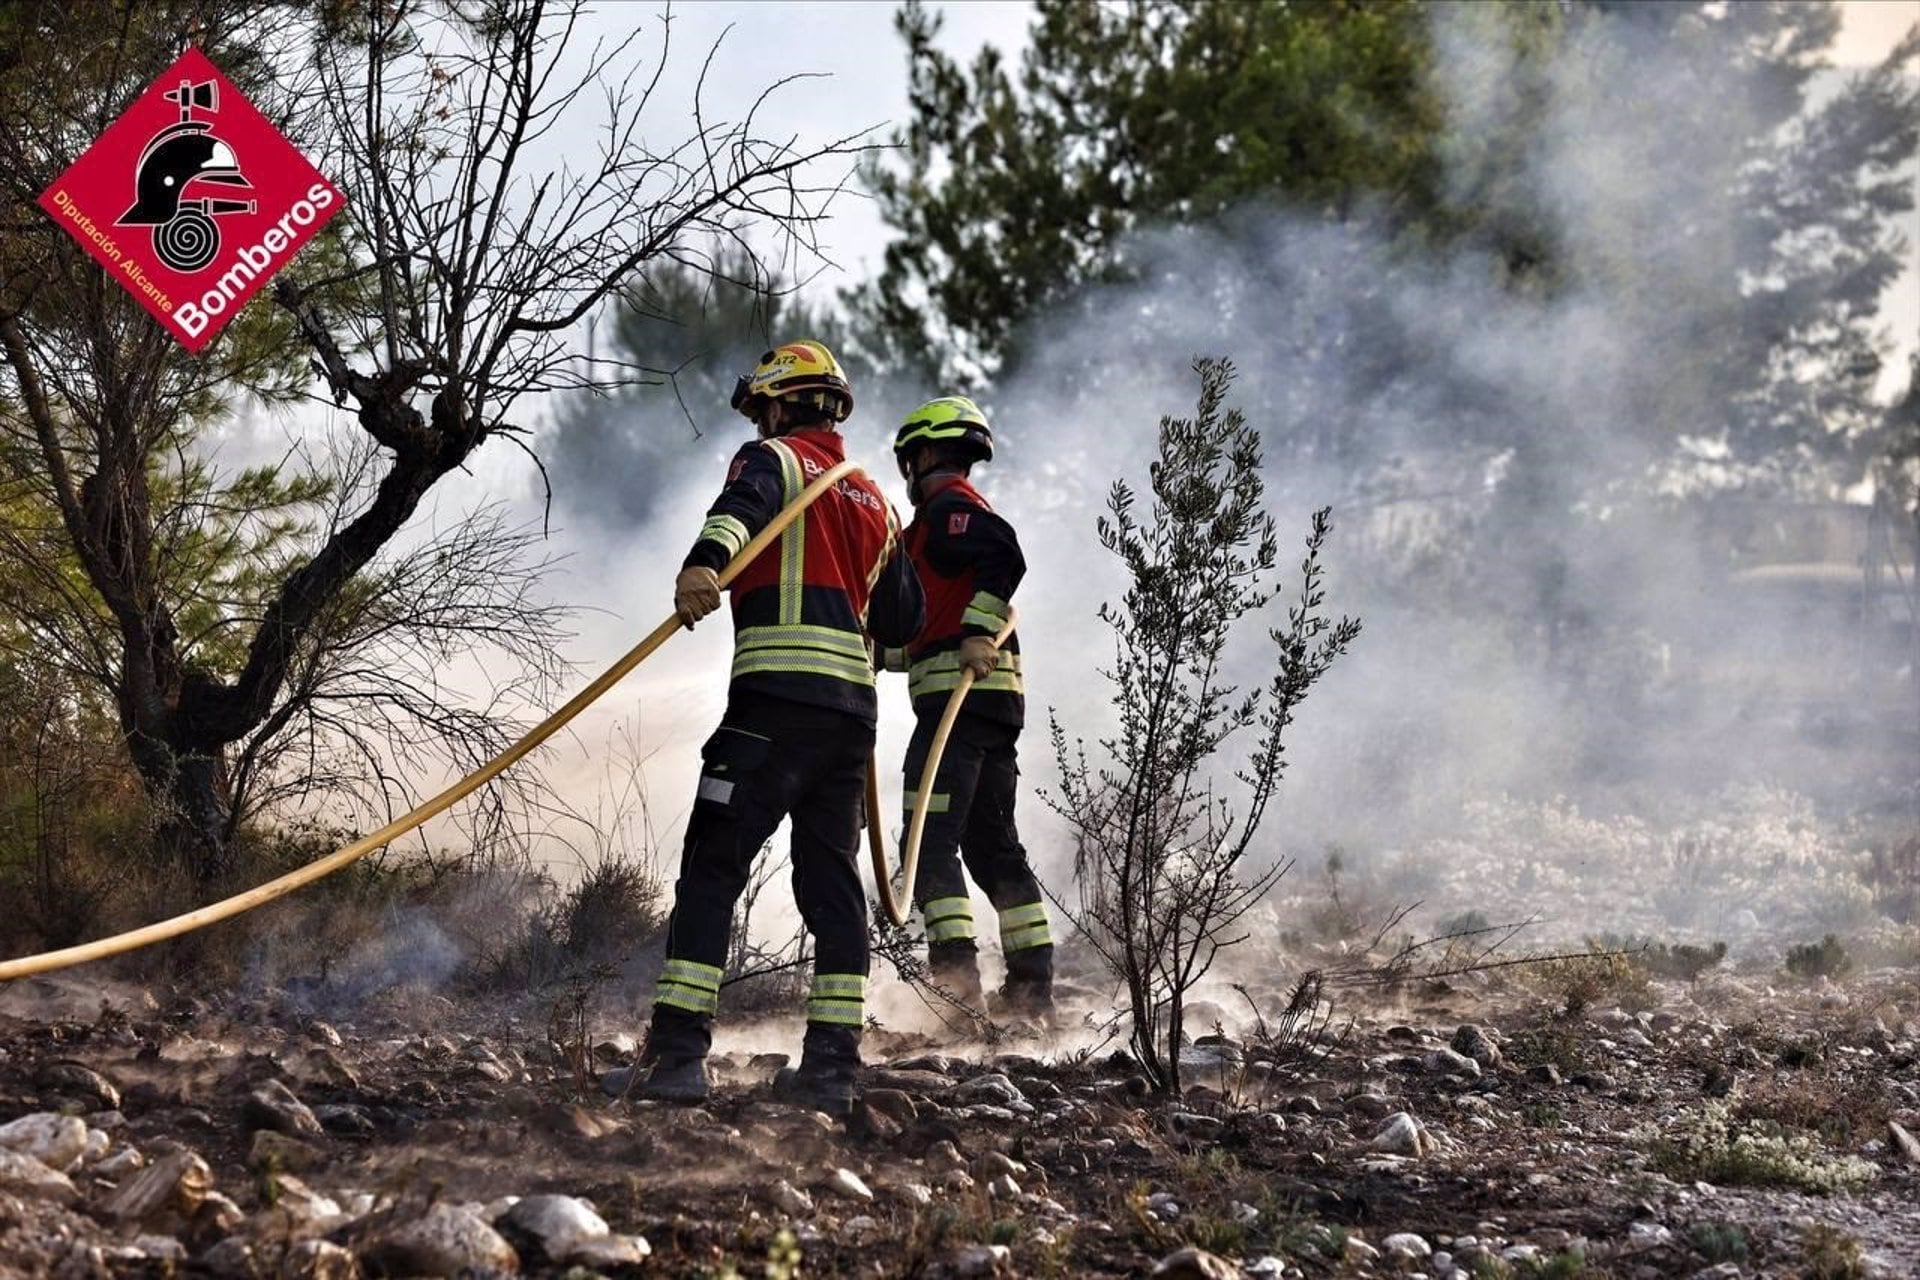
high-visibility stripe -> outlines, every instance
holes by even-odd
[[[786,673],[829,677],[871,689],[874,682],[871,668],[847,664],[843,660],[825,655],[779,652],[758,656],[737,656],[731,668],[731,677],[738,678],[745,675]]]
[[[1011,952],[1043,946],[1053,945],[1048,925],[1043,923],[1032,927],[1001,935],[1002,951]]]
[[[962,616],[962,624],[982,627],[996,633],[1005,625],[1009,615],[1010,607],[1006,601],[985,591],[979,591],[972,598]]]
[[[711,515],[699,531],[698,540],[712,540],[724,547],[730,558],[742,549],[751,536],[743,522],[730,514]]]
[[[911,663],[910,674],[925,675],[959,671],[962,665],[960,651],[956,648],[944,650]],[[1018,651],[1002,649],[1001,662],[995,673],[1010,670],[1017,671],[1021,670],[1022,656]]]
[[[964,918],[935,922],[928,922],[926,926],[926,938],[931,943],[940,943],[971,939],[977,936],[972,918]]]
[[[764,650],[735,655],[732,665],[732,673],[737,676],[749,671],[786,670],[800,670],[830,674],[861,684],[871,684],[873,672],[869,665],[863,670],[860,662],[837,655],[810,650],[781,648]]]
[[[718,1008],[718,993],[723,972],[720,968],[693,961],[669,958],[663,967],[654,998],[655,1004],[706,1014],[716,1013]]]
[[[656,991],[653,1004],[680,1009],[695,1013],[712,1015],[718,1012],[718,994],[698,991],[675,983],[662,982]]]
[[[779,575],[779,622],[784,625],[800,624],[802,614],[806,514],[802,512],[782,534],[780,542],[781,555]],[[781,464],[783,503],[791,503],[804,488],[803,472],[798,456],[784,442],[773,440],[766,442]]]
[[[960,657],[958,650],[947,650],[913,663],[909,672],[909,693],[911,698],[918,698],[927,694],[951,691],[960,683],[962,672]],[[981,691],[1024,692],[1021,657],[1020,653],[1002,650],[1000,664],[991,675],[975,681],[973,687]]]
[[[949,812],[950,794],[934,792],[929,795],[928,814]],[[904,796],[904,809],[909,816],[914,812],[918,798],[917,790],[908,790]]]
[[[809,1021],[859,1027],[864,1024],[864,996],[866,976],[858,974],[816,974],[813,979],[808,1004],[807,1016]]]
[[[949,897],[928,900],[921,907],[929,942],[942,942],[975,937],[971,900],[965,897]]]
[[[1048,918],[1044,902],[1036,902],[1003,909],[998,912],[999,925],[1004,930],[1010,928],[1035,924],[1045,923]]]
[[[909,677],[909,695],[913,700],[931,694],[948,692],[958,687],[963,677],[958,671],[919,678]],[[991,676],[973,681],[972,689],[983,692],[995,692],[1024,693],[1024,685],[1019,671],[995,671]]]
[[[826,651],[871,664],[863,637],[852,632],[833,627],[805,624],[743,626],[736,631],[735,650],[778,649],[788,648]]]
[[[983,590],[977,592],[971,599],[969,607],[988,613],[1004,621],[1010,615],[1010,606],[1007,601],[989,592]]]
[[[998,912],[999,927],[1003,951],[1010,952],[1053,944],[1044,903],[1036,902],[1004,909]]]

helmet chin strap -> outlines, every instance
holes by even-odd
[[[775,438],[785,433],[785,425],[776,425],[773,421],[777,411],[784,418],[784,411],[778,409],[779,401],[769,400],[761,416],[755,422],[758,439],[765,440]]]
[[[942,474],[963,476],[966,472],[950,463],[934,463],[923,471],[915,470],[909,480],[909,499],[916,507],[925,501],[925,486],[928,481]]]

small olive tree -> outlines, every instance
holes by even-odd
[[[1326,619],[1320,552],[1331,525],[1327,508],[1313,515],[1297,599],[1288,606],[1286,625],[1272,629],[1272,677],[1247,693],[1227,682],[1223,668],[1230,639],[1277,598],[1275,521],[1262,508],[1260,437],[1225,400],[1235,372],[1227,359],[1198,359],[1199,395],[1196,416],[1160,420],[1157,458],[1150,468],[1151,508],[1144,521],[1137,513],[1135,492],[1122,480],[1114,484],[1097,530],[1101,544],[1124,563],[1131,582],[1119,604],[1102,604],[1099,617],[1112,629],[1116,658],[1107,670],[1118,727],[1098,742],[1100,761],[1090,762],[1085,740],[1071,739],[1056,717],[1050,725],[1061,785],[1044,799],[1075,832],[1078,900],[1060,905],[1128,991],[1132,1047],[1157,1089],[1177,1093],[1185,999],[1223,950],[1244,939],[1238,924],[1287,869],[1285,861],[1249,871],[1247,856],[1284,771],[1284,734],[1311,687],[1358,634],[1358,621]],[[1243,729],[1256,732],[1251,751],[1228,777],[1215,768],[1215,755]]]

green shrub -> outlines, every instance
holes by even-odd
[[[1696,1110],[1681,1113],[1665,1129],[1640,1128],[1634,1135],[1648,1150],[1655,1168],[1680,1181],[1703,1180],[1717,1184],[1784,1188],[1824,1194],[1861,1187],[1876,1179],[1879,1169],[1858,1157],[1831,1154],[1814,1136],[1765,1122],[1737,1123],[1727,1101],[1713,1101]]]
[[[1865,1280],[1869,1273],[1859,1241],[1844,1231],[1824,1224],[1815,1224],[1808,1229],[1803,1240],[1803,1276],[1808,1280]]]
[[[1667,944],[1648,937],[1606,934],[1597,941],[1604,950],[1625,952],[1630,963],[1636,968],[1652,976],[1692,982],[1725,960],[1729,946],[1722,940],[1703,946],[1685,943]]]
[[[1845,948],[1833,933],[1829,933],[1818,943],[1801,944],[1790,948],[1786,956],[1785,965],[1790,974],[1810,980],[1820,977],[1839,978],[1850,972],[1853,966]]]
[[[1750,1247],[1745,1233],[1739,1226],[1731,1223],[1702,1223],[1694,1226],[1688,1233],[1688,1240],[1692,1247],[1712,1264],[1745,1262]]]

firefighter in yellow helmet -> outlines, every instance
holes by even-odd
[[[920,629],[924,603],[890,507],[871,478],[855,472],[819,499],[730,584],[734,648],[727,706],[719,727],[705,744],[640,1074],[612,1073],[608,1091],[663,1101],[698,1102],[708,1094],[705,1068],[735,905],[748,881],[754,857],[784,818],[792,818],[791,857],[796,903],[814,940],[815,964],[801,1064],[781,1082],[790,1099],[841,1116],[851,1111],[868,973],[867,899],[857,866],[866,770],[875,737],[876,703],[868,634],[881,644],[902,644]],[[837,427],[854,406],[851,388],[829,349],[805,340],[769,350],[736,387],[731,406],[754,422],[760,438],[740,448],[675,581],[675,609],[689,628],[720,606],[717,572],[814,478],[842,461],[845,448]]]
[[[976,1005],[982,999],[972,902],[961,862],[994,905],[1007,974],[1000,1010],[1037,1015],[1051,1012],[1053,946],[1043,895],[1018,834],[1015,819],[1018,738],[1024,723],[1024,693],[1018,636],[997,651],[992,640],[1007,622],[1011,601],[1026,568],[1014,529],[969,482],[971,467],[993,457],[993,434],[985,415],[969,397],[953,396],[929,401],[909,414],[894,438],[896,460],[916,511],[904,539],[926,596],[926,623],[902,653],[887,652],[887,666],[907,669],[916,722],[904,765],[907,806],[914,805],[934,731],[964,668],[977,677],[952,730],[930,795],[915,896],[923,916],[934,979]]]

